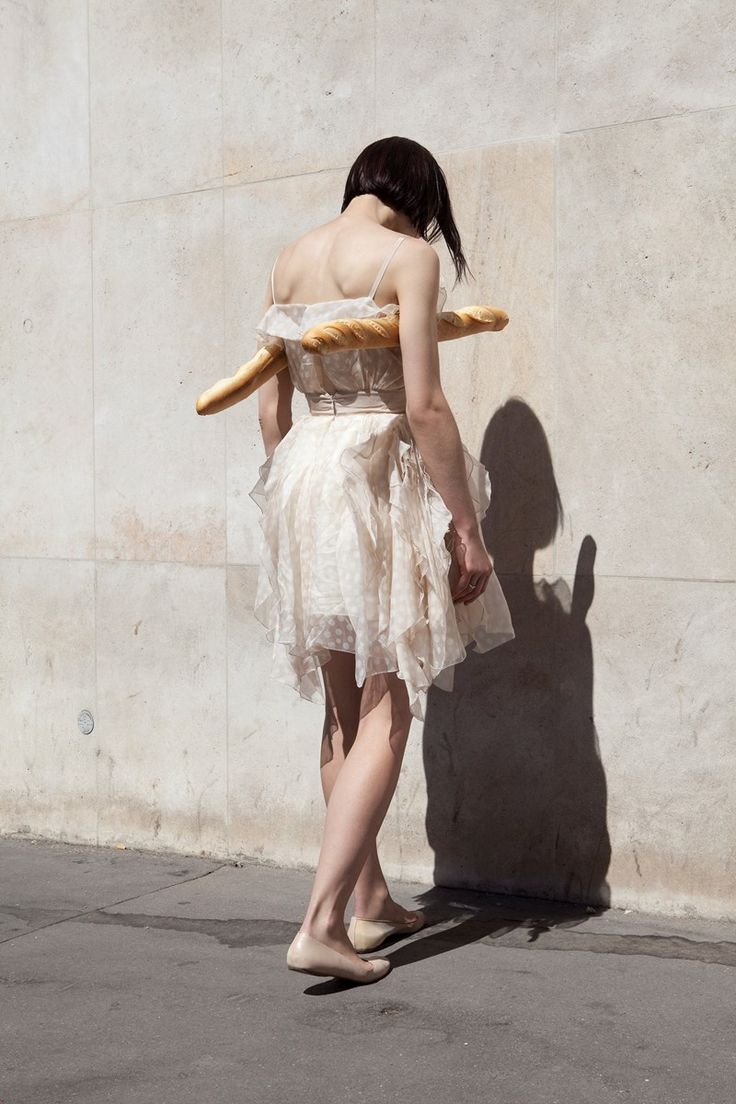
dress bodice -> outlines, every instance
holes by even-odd
[[[399,312],[397,303],[378,306],[372,296],[335,300],[316,303],[273,304],[257,325],[256,332],[259,348],[279,338],[285,350],[291,379],[296,390],[308,395],[316,395],[342,393],[398,391],[404,389],[402,357],[400,347],[340,350],[323,355],[308,352],[300,345],[303,334],[317,324],[341,318],[367,318],[391,316]],[[437,310],[443,309],[447,294],[445,287],[440,285]]]

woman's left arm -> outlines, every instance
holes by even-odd
[[[288,369],[283,369],[259,387],[257,391],[258,401],[258,418],[266,454],[270,455],[292,426],[292,402],[294,387]],[[263,305],[261,317],[272,304],[270,277]]]

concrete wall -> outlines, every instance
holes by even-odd
[[[251,3],[247,0],[1,0],[4,151],[0,160],[2,383],[2,830],[64,839],[314,864],[324,815],[317,767],[322,710],[269,680],[268,645],[252,615],[260,517],[248,494],[264,456],[254,402],[205,420],[194,413],[196,394],[250,356],[269,263],[286,240],[338,212],[347,167],[367,141],[398,132],[430,146],[446,170],[475,284],[453,288],[447,253],[439,245],[451,306],[488,301],[510,311],[506,332],[442,347],[444,382],[467,444],[489,466],[495,494],[485,534],[513,612],[518,640],[457,669],[455,694],[432,691],[426,724],[415,722],[398,793],[380,836],[389,874],[701,916],[736,917],[733,696],[734,610],[734,155],[736,100],[731,3],[620,0],[465,1],[461,20],[448,2]],[[77,727],[82,708],[95,716],[91,735]]]

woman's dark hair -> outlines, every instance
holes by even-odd
[[[405,214],[423,239],[430,242],[442,235],[452,257],[458,281],[464,278],[470,270],[462,250],[460,237],[453,215],[448,189],[443,171],[430,151],[413,140],[398,135],[377,140],[365,147],[352,164],[347,178],[341,210],[343,212],[353,198],[362,194],[373,194],[390,207]]]

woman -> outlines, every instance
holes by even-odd
[[[262,510],[263,549],[254,611],[273,646],[273,675],[310,700],[325,699],[320,765],[327,810],[324,836],[310,901],[300,930],[287,952],[287,966],[304,972],[370,983],[390,970],[388,958],[362,959],[356,950],[372,950],[393,933],[419,930],[425,918],[393,901],[379,863],[375,840],[395,790],[413,715],[424,719],[424,701],[430,684],[452,690],[454,665],[464,658],[470,641],[482,652],[514,637],[508,609],[481,534],[480,524],[491,499],[487,469],[464,447],[440,383],[436,317],[447,295],[440,283],[438,254],[429,243],[442,233],[460,279],[467,270],[442,169],[428,150],[407,138],[389,137],[365,148],[350,168],[340,215],[281,250],[271,271],[258,333],[259,345],[281,340],[290,366],[259,388],[259,420],[267,456],[250,495]],[[342,317],[367,318],[396,313],[400,309],[400,348],[342,351],[323,356],[306,353],[299,342],[304,332],[319,322]],[[306,395],[309,411],[292,426],[291,405],[295,386]],[[355,915],[346,931],[343,913],[354,890]]]

